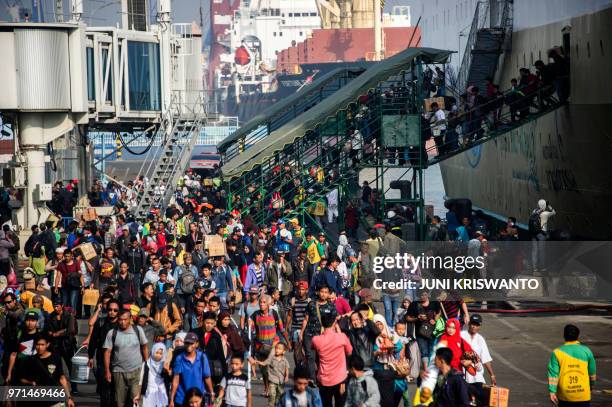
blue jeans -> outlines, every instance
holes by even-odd
[[[416,338],[417,343],[421,354],[421,358],[425,360],[429,363],[429,361],[433,348],[433,340],[422,337],[421,337],[417,335]]]
[[[399,308],[401,300],[400,296],[392,296],[385,294],[382,295],[385,313],[385,317],[387,324],[390,328],[394,328],[393,322]]]
[[[70,306],[76,313],[80,312],[77,310],[78,300],[81,290],[80,288],[62,287],[62,299],[64,306]]]

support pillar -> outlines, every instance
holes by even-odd
[[[38,224],[40,216],[39,208],[46,206],[38,202],[34,202],[34,192],[38,185],[45,184],[45,162],[44,125],[43,114],[35,113],[20,114],[20,129],[19,133],[20,147],[26,161],[26,183],[27,187],[24,199],[25,215],[25,220],[28,227],[34,224]]]

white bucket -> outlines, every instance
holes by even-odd
[[[83,346],[78,349],[74,355],[71,360],[72,366],[70,377],[70,382],[81,383],[88,383],[90,369],[88,365],[88,356],[78,356],[79,352],[87,347]]]

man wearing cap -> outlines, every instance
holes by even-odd
[[[326,241],[326,236],[324,232],[319,232],[318,236],[317,249],[318,247],[319,256],[322,257],[329,258],[330,252],[330,247],[329,242]]]
[[[472,314],[469,320],[468,330],[461,331],[461,337],[471,346],[473,350],[478,356],[479,361],[486,369],[490,377],[492,386],[497,386],[496,378],[492,366],[492,358],[489,352],[487,344],[483,336],[479,333],[482,323],[482,317],[478,314]],[[485,371],[481,368],[476,370],[475,374],[473,375],[466,372],[465,377],[469,387],[470,394],[476,397],[479,405],[487,405],[486,400],[484,398],[483,387],[486,383],[483,372]]]
[[[115,246],[117,251],[117,254],[120,259],[126,259],[127,255],[130,248],[130,233],[129,228],[126,224],[121,227],[121,235],[117,238],[115,242]]]
[[[207,357],[199,348],[199,343],[197,335],[193,332],[188,332],[184,339],[185,347],[185,351],[176,357],[173,372],[173,377],[170,396],[169,407],[179,406],[184,404],[186,391],[194,387],[204,394],[208,393],[213,400],[215,395],[213,389],[213,385],[211,379],[211,374]]]
[[[38,314],[34,311],[29,311],[25,314],[23,328],[11,336],[12,342],[5,342],[6,349],[3,354],[3,369],[7,366],[6,375],[6,383],[17,384],[19,379],[21,365],[25,358],[35,354],[35,345],[34,341],[39,332],[37,327],[38,321]],[[16,307],[16,297],[12,294],[7,294],[4,298],[4,304],[7,309],[11,309],[15,312],[18,305]]]
[[[144,332],[147,339],[147,343],[153,345],[160,336],[163,340],[164,334],[164,330],[159,322],[150,317],[148,309],[144,308],[141,308],[138,313],[137,320],[137,325],[141,327]]]
[[[241,306],[239,311],[240,319],[240,326],[243,331],[246,327],[246,323],[251,317],[254,312],[260,309],[259,304],[259,289],[253,285],[248,291],[248,301],[245,301],[243,305]]]
[[[194,264],[198,270],[201,270],[203,265],[209,262],[208,256],[205,251],[203,245],[203,240],[199,239],[195,243],[194,249],[191,254],[192,254],[193,265]]]

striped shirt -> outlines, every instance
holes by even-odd
[[[307,306],[310,301],[309,297],[303,300],[295,298],[291,309],[292,321],[291,328],[295,330],[296,329],[301,329],[302,324],[306,314],[306,310]]]
[[[257,283],[258,287],[262,287],[263,285],[263,275],[262,270],[263,272],[263,267],[260,265],[259,267],[255,266],[254,269],[255,274],[257,279]]]
[[[256,342],[265,345],[271,345],[278,340],[277,330],[282,332],[283,328],[282,322],[275,310],[269,310],[269,312],[265,314],[262,310],[256,310],[251,317],[255,325]]]

